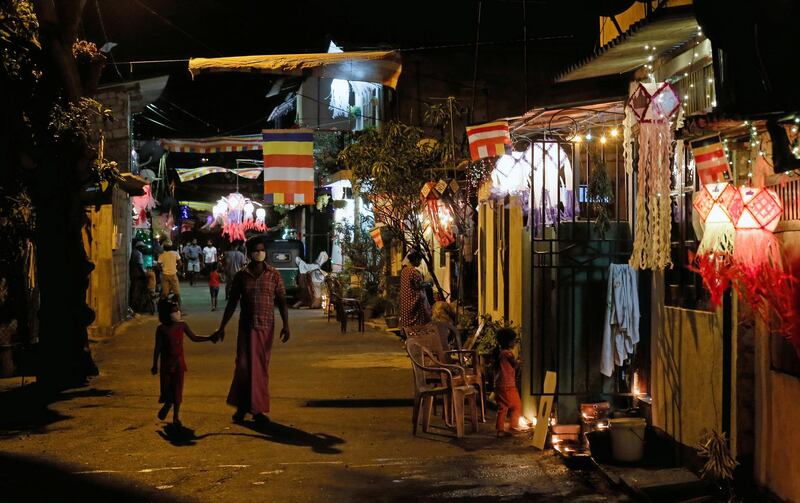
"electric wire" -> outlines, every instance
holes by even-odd
[[[171,21],[140,0],[133,0],[134,2],[153,15],[159,18],[163,22],[175,30],[194,42],[221,56],[222,52],[210,46]]]

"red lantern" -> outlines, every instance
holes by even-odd
[[[705,288],[709,291],[711,304],[715,307],[721,304],[723,294],[728,287],[733,275],[733,258],[735,231],[730,212],[732,204],[738,197],[738,192],[731,184],[723,183],[705,185],[695,196],[692,205],[706,225],[694,261],[694,266],[702,277]]]
[[[794,279],[787,271],[783,258],[779,241],[773,232],[778,225],[783,208],[780,198],[774,191],[764,188],[741,187],[731,205],[731,212],[736,230],[734,254],[734,260],[736,268],[736,280],[735,285],[739,293],[764,320],[769,323],[770,312],[774,311],[780,320],[779,331],[788,337],[800,355],[800,335],[792,333],[796,329],[797,313],[795,307]]]

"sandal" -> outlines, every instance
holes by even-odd
[[[159,420],[165,420],[171,406],[168,404],[163,405],[159,411],[158,410],[157,416]]]
[[[240,423],[244,422],[246,413],[242,411],[238,411],[232,415],[232,419],[234,423]]]

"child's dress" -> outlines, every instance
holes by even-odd
[[[498,370],[495,381],[495,395],[498,408],[496,427],[496,431],[505,431],[505,419],[508,412],[511,411],[510,426],[513,429],[518,429],[521,410],[521,400],[516,385],[516,370],[517,362],[513,352],[511,350],[505,349],[500,352]]]
[[[184,374],[187,369],[184,358],[183,346],[184,330],[184,323],[178,322],[168,326],[163,325],[158,329],[162,331],[162,339],[160,359],[161,363],[160,372],[160,394],[159,403],[166,403],[181,404],[182,396],[184,381]]]

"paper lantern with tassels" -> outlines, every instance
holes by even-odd
[[[426,213],[431,226],[432,231],[438,240],[441,247],[445,247],[455,242],[455,237],[453,231],[453,217],[449,205],[443,199],[443,195],[449,191],[449,186],[446,181],[440,180],[439,182],[431,181],[424,184],[421,193],[423,199],[425,203]]]
[[[638,269],[662,270],[671,265],[670,236],[671,223],[670,186],[670,166],[673,138],[671,119],[680,107],[680,99],[672,86],[668,83],[640,83],[626,105],[632,112],[639,124],[638,189],[636,199],[636,233],[630,265]]]
[[[267,228],[265,223],[266,211],[262,208],[256,209],[252,201],[236,191],[225,197],[221,198],[213,208],[213,218],[212,227],[218,224],[222,224],[222,235],[227,237],[232,242],[246,239],[245,232],[249,230],[264,232]]]
[[[730,212],[736,229],[734,255],[737,291],[765,321],[769,322],[770,313],[774,310],[780,320],[779,331],[791,339],[797,320],[797,313],[795,307],[795,290],[794,280],[787,270],[783,257],[780,243],[774,233],[782,214],[783,208],[780,198],[773,190],[764,188],[741,187],[738,191],[736,199],[732,202]],[[800,355],[800,335],[794,334],[795,339],[791,341]]]
[[[738,190],[727,182],[705,185],[696,193],[693,202],[693,207],[705,224],[705,229],[694,260],[694,266],[702,277],[704,285],[709,292],[712,306],[717,308],[721,303],[723,294],[730,284],[733,274],[733,261],[735,230],[730,212],[732,203],[738,196]]]

